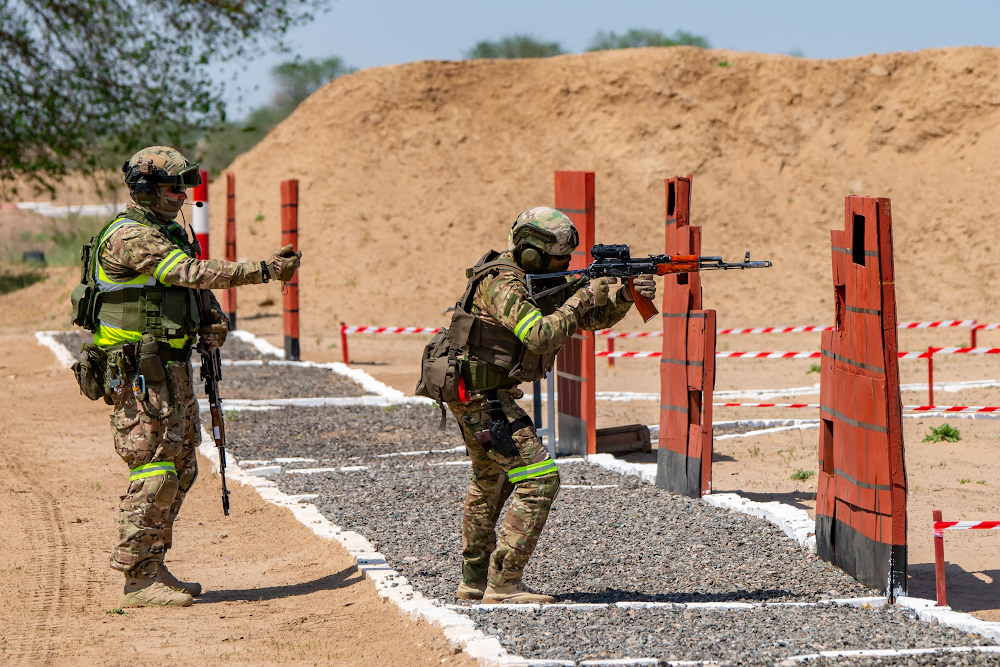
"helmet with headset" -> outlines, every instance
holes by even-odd
[[[129,188],[130,195],[137,205],[149,208],[168,219],[173,219],[180,209],[180,203],[165,196],[166,187],[190,188],[201,184],[199,164],[189,162],[178,150],[165,146],[151,146],[143,149],[134,154],[122,167],[125,183]]]
[[[520,266],[528,272],[546,272],[551,258],[568,256],[579,245],[579,233],[569,218],[557,209],[546,207],[535,207],[520,213],[510,230],[508,238],[508,248]]]

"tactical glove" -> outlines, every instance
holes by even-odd
[[[294,275],[295,271],[299,268],[302,255],[301,251],[297,252],[293,252],[293,246],[289,244],[274,253],[271,258],[265,261],[265,265],[269,279],[285,282],[289,281]]]
[[[633,278],[633,288],[642,296],[651,300],[655,297],[656,291],[656,286],[655,279],[650,275],[641,275]],[[626,288],[621,291],[623,295],[629,302],[633,300],[631,291]]]
[[[604,306],[608,303],[609,289],[609,285],[615,282],[615,278],[605,277],[591,280],[587,286],[581,288],[574,294],[587,309]]]
[[[209,310],[206,316],[212,321],[202,322],[198,332],[200,342],[206,346],[210,352],[214,351],[224,345],[229,331],[229,321],[224,315],[214,310]]]

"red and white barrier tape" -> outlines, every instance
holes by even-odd
[[[917,352],[898,352],[899,359],[906,359],[927,358],[943,354],[971,354],[975,355],[992,354],[1000,354],[1000,348],[972,347],[946,347],[942,348],[933,348],[933,351]]]
[[[440,327],[387,327],[365,326],[346,326],[342,328],[342,333],[347,334],[437,334],[441,329]]]
[[[823,354],[818,351],[719,351],[714,355],[718,358],[748,358],[791,359],[818,358]],[[944,348],[933,348],[933,351],[915,352],[898,352],[898,359],[920,359],[945,354],[971,354],[975,355],[992,354],[1000,354],[1000,348],[987,348],[983,347],[969,348],[948,347]],[[661,352],[643,351],[595,351],[595,357],[628,358],[658,358],[662,356]]]
[[[935,537],[943,537],[943,530],[995,530],[1000,529],[1000,521],[937,521],[933,523],[933,532]]]
[[[783,333],[821,332],[834,330],[834,326],[812,325],[807,326],[734,328],[716,330],[717,335]],[[441,327],[397,327],[361,326],[352,325],[343,327],[343,334],[434,334],[440,331]],[[1000,330],[1000,323],[992,323],[976,324],[976,320],[951,320],[934,322],[905,322],[897,324],[899,329],[917,328],[970,327],[980,330]],[[594,331],[595,336],[611,338],[663,337],[663,331],[618,332],[608,329]]]
[[[1000,406],[965,406],[903,405],[902,410],[916,412],[939,412],[962,413],[989,413],[1000,412]],[[819,408],[821,404],[789,404],[767,403],[712,403],[716,407],[744,407],[767,408],[773,407],[780,408]]]

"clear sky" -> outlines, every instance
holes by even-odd
[[[597,30],[622,32],[630,28],[651,28],[671,34],[679,28],[708,38],[713,47],[772,53],[799,51],[808,58],[837,58],[871,53],[953,46],[1000,46],[1000,0],[953,0],[947,3],[929,0],[718,0],[709,2],[662,0],[429,0],[330,0],[329,10],[289,36],[292,54],[267,54],[243,67],[219,69],[216,78],[227,83],[230,117],[237,118],[269,99],[271,91],[268,68],[297,54],[305,58],[342,57],[348,65],[363,68],[428,59],[455,60],[481,39],[494,40],[513,33],[528,33],[546,41],[558,41],[566,51],[583,51]],[[233,86],[233,76],[243,91],[241,102]]]

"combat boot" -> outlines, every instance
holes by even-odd
[[[555,602],[555,597],[530,592],[520,581],[515,584],[511,584],[507,586],[495,587],[491,585],[487,587],[482,598],[484,603],[550,603]]]
[[[456,597],[461,600],[482,600],[487,587],[486,583],[470,585],[462,582],[458,588],[456,593]]]
[[[202,591],[202,587],[200,583],[194,582],[182,582],[169,572],[165,564],[161,564],[159,568],[159,580],[164,584],[171,588],[188,594],[194,597],[198,597]]]
[[[124,608],[129,607],[152,606],[179,606],[183,607],[190,606],[193,602],[193,597],[188,593],[172,588],[161,581],[158,574],[148,578],[140,579],[126,575],[126,583],[120,599],[120,606]]]

